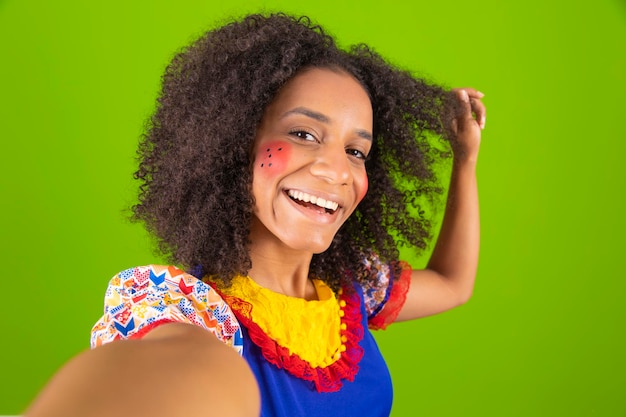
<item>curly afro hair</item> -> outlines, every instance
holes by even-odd
[[[443,155],[433,144],[432,137],[447,141],[452,135],[447,127],[455,111],[450,92],[393,67],[365,45],[357,45],[346,51],[338,48],[332,38],[306,17],[296,18],[281,14],[252,15],[208,32],[176,55],[164,74],[162,91],[138,150],[140,164],[135,176],[141,183],[138,204],[133,207],[133,219],[141,221],[158,240],[160,249],[175,263],[188,268],[201,268],[203,272],[228,284],[236,274],[246,275],[251,266],[248,250],[248,234],[253,212],[251,149],[257,128],[265,109],[286,82],[301,71],[315,67],[344,71],[355,77],[369,94],[373,108],[373,147],[366,165],[370,185],[368,193],[337,234],[328,250],[313,256],[309,275],[323,280],[333,288],[346,287],[351,280],[365,280],[369,278],[362,258],[371,252],[398,269],[398,244],[424,248],[430,236],[430,225],[419,206],[421,199],[441,192],[432,168],[434,162]]]

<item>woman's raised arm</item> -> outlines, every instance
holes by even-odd
[[[481,101],[483,94],[471,88],[453,90],[461,106],[461,111],[454,120],[452,128],[457,137],[452,144],[454,158],[445,214],[437,242],[426,269],[412,271],[411,284],[406,301],[398,316],[397,321],[413,319],[442,312],[464,303],[470,298],[473,290],[478,261],[479,247],[479,210],[476,174],[476,165],[480,145],[481,131],[485,125],[486,109]]]

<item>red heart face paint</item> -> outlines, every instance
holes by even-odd
[[[273,142],[268,142],[258,149],[255,161],[255,171],[270,176],[278,175],[284,171],[289,159],[291,151],[291,146],[288,142],[282,141],[275,141]]]

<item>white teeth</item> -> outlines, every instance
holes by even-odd
[[[288,194],[291,198],[305,202],[309,202],[323,208],[328,209],[333,211],[337,210],[339,204],[335,202],[328,200],[323,199],[325,198],[318,197],[299,191],[289,190]]]

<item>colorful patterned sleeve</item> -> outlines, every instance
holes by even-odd
[[[242,334],[239,323],[231,309],[216,291],[206,283],[172,266],[149,265],[129,269],[121,272],[111,279],[105,295],[104,314],[94,326],[91,335],[91,344],[92,348],[120,339],[140,338],[158,325],[170,322],[178,322],[195,324],[215,334],[220,340],[234,348],[239,354],[243,354]]]
[[[368,316],[368,328],[375,330],[385,329],[390,324],[394,322],[406,300],[406,296],[409,289],[411,273],[412,267],[407,263],[402,261],[398,262],[399,268],[394,268],[389,264],[382,263],[377,256],[371,255],[364,260],[366,266],[370,273],[370,278],[367,283],[361,285],[363,292],[365,305]],[[400,270],[399,276],[395,276],[394,270]]]

